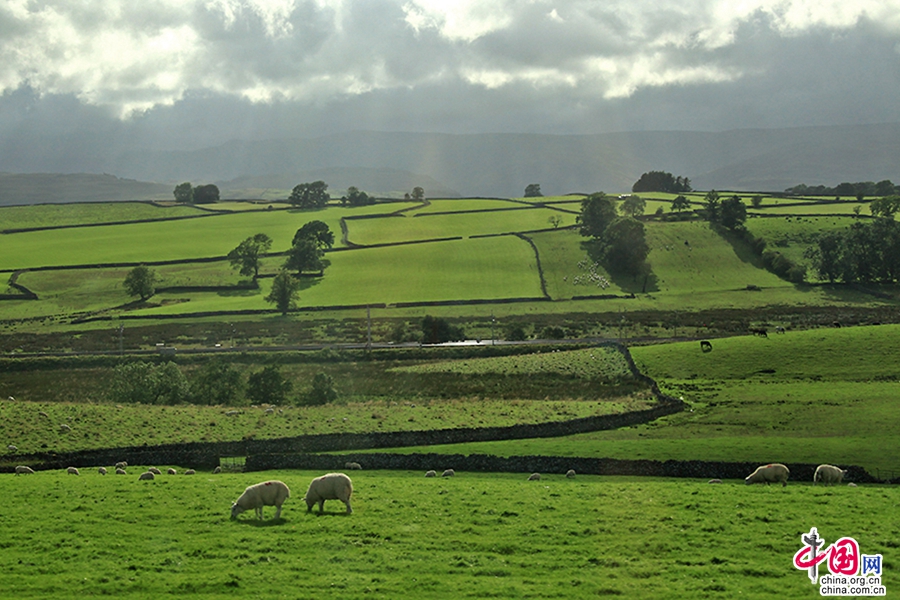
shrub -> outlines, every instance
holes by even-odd
[[[332,402],[337,399],[338,394],[334,387],[334,380],[330,375],[320,372],[314,376],[311,388],[301,400],[301,403],[309,405],[320,405]]]
[[[291,390],[293,386],[291,381],[286,379],[276,366],[268,366],[259,371],[252,373],[248,378],[247,396],[253,404],[283,404]]]
[[[540,338],[545,339],[565,339],[565,331],[561,327],[555,326],[547,326],[542,329],[540,334]]]

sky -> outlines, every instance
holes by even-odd
[[[353,130],[444,132],[448,133],[519,132],[561,134],[651,130],[723,131],[737,129],[900,122],[900,0],[319,0],[0,0],[0,138],[8,147],[56,136],[93,143],[196,149],[237,139],[312,137]]]

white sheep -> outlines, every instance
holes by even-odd
[[[101,466],[101,467],[98,468],[98,473],[101,475],[106,475],[107,473],[107,469]]]
[[[80,474],[77,468],[71,466],[67,468],[67,473],[71,475],[80,475]]]
[[[127,467],[127,462],[125,461],[120,461],[115,464],[115,468],[118,469],[126,469]]]
[[[571,469],[569,469],[566,473],[566,478],[575,478],[576,474],[575,470]]]
[[[189,469],[184,472],[184,475],[193,475],[195,474],[195,470],[193,469]]]
[[[817,466],[813,479],[814,483],[821,482],[826,485],[831,484],[840,484],[847,473],[847,470],[843,470],[836,466],[825,464]]]
[[[752,474],[745,478],[745,484],[761,483],[780,482],[785,486],[790,473],[788,468],[784,465],[779,463],[764,465],[757,468]]]
[[[710,479],[708,482],[708,484],[722,484],[722,481],[723,480],[715,478],[717,479]]]
[[[436,477],[436,471],[432,470],[430,470],[425,473],[425,477]]]
[[[155,476],[153,472],[149,471],[148,471],[141,473],[139,476],[139,481],[142,480],[154,480]]]
[[[444,477],[451,477],[455,475],[455,471],[452,469],[448,469],[443,472],[441,476]]]
[[[221,466],[217,466],[212,472],[213,474],[217,474],[221,473]]]
[[[15,468],[15,471],[16,475],[21,474],[34,474],[34,470],[27,466],[24,466],[20,465]]]
[[[282,505],[286,499],[290,497],[290,491],[287,485],[280,481],[274,480],[260,483],[247,487],[241,496],[231,506],[231,518],[233,519],[246,510],[255,509],[258,520],[263,518],[263,506],[276,506],[275,520],[280,518]]]
[[[10,452],[14,453],[18,450],[16,446],[11,444],[7,446],[7,450]]]
[[[67,424],[61,424],[60,427],[60,432],[63,433],[67,433],[72,431],[71,427]]]
[[[357,462],[346,462],[345,465],[345,469],[352,470],[360,470],[362,469],[361,465]]]
[[[49,418],[49,414],[43,411],[39,411],[39,413],[38,413],[40,416]]]
[[[340,500],[346,505],[346,514],[352,513],[351,502],[350,503],[353,489],[351,479],[346,475],[342,473],[329,473],[312,480],[306,493],[305,500],[308,506],[308,513],[312,510],[313,505],[319,503],[319,513],[323,513],[325,500],[331,500],[335,499]]]
[[[149,467],[148,470],[148,472],[152,473],[154,475],[161,475],[161,471],[158,468],[154,467]]]
[[[846,484],[849,486],[847,487],[857,487],[857,484],[851,482],[851,483]]]
[[[167,474],[170,475],[175,475],[177,474],[177,470],[173,468],[168,468],[167,470]]]
[[[528,478],[528,481],[537,481],[541,480],[541,476],[540,473],[534,472],[536,473],[532,473]]]
[[[116,468],[115,473],[118,475],[123,475],[127,474],[125,469],[120,468]]]

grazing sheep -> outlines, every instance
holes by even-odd
[[[444,477],[451,477],[455,475],[455,471],[452,469],[448,469],[443,472],[441,476]]]
[[[857,484],[851,482],[846,485],[849,487],[857,487]]]
[[[432,470],[430,470],[426,472],[425,477],[436,477],[436,471]]]
[[[232,504],[231,513],[231,518],[236,519],[238,515],[247,510],[255,509],[257,518],[263,520],[263,506],[276,506],[275,520],[280,518],[282,505],[286,499],[290,497],[289,487],[281,481],[273,480],[260,483],[247,487],[240,497]]]
[[[14,453],[17,452],[17,447],[14,445],[11,444],[7,446],[7,450],[10,452]]]
[[[71,466],[67,468],[67,473],[71,475],[80,475],[80,474],[77,468]]]
[[[39,413],[38,413],[40,416],[49,418],[49,414],[43,411],[39,411]]]
[[[170,475],[175,475],[177,474],[177,470],[173,468],[168,468],[167,470],[167,474]]]
[[[155,476],[153,472],[149,471],[148,471],[141,473],[139,477],[139,481],[142,480],[154,480]]]
[[[761,483],[780,482],[785,486],[790,473],[788,468],[784,465],[779,463],[775,463],[758,467],[752,474],[745,478],[745,484]]]
[[[566,473],[566,478],[575,478],[576,474],[576,473],[573,469],[569,469]]]
[[[63,433],[71,432],[71,430],[72,430],[70,426],[66,424],[61,424],[60,427],[60,432]]]
[[[719,479],[712,479],[708,481],[708,484],[721,484],[723,480]]]
[[[214,474],[218,474],[221,473],[221,466],[217,466],[213,471],[212,473]]]
[[[268,415],[270,415],[275,413],[275,409],[273,408],[267,408],[265,412]]]
[[[831,484],[840,484],[847,473],[847,470],[843,470],[835,466],[826,464],[822,464],[817,467],[813,479],[814,483],[821,482],[826,485]]]
[[[349,462],[345,463],[345,469],[350,470],[360,470],[362,469],[361,465],[357,462]]]
[[[105,475],[107,474],[107,470],[102,466],[98,468],[98,473],[101,475]]]
[[[712,343],[707,340],[704,340],[700,341],[700,347],[702,352],[707,353],[712,351]]]
[[[184,475],[193,475],[195,474],[195,470],[193,469],[189,469],[184,472]]]
[[[528,481],[538,481],[542,478],[541,477],[540,473],[535,473],[531,474],[528,478]]]
[[[15,471],[16,475],[21,474],[34,474],[34,471],[29,467],[20,465],[15,468]]]
[[[125,469],[120,468],[116,468],[115,473],[118,475],[123,475],[127,474]]]
[[[352,510],[350,501],[353,489],[351,479],[346,475],[342,473],[329,473],[312,480],[306,493],[305,500],[308,506],[308,513],[312,510],[313,505],[319,503],[319,514],[323,512],[325,500],[331,500],[335,499],[340,500],[346,505],[346,513],[351,514]]]
[[[123,469],[127,468],[127,462],[125,461],[120,461],[115,464],[115,468],[118,469]]]
[[[149,467],[147,471],[155,475],[161,475],[161,471],[158,468],[154,467]]]

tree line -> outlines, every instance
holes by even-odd
[[[189,377],[173,362],[156,363],[143,361],[125,362],[115,366],[107,391],[108,400],[117,403],[132,403],[166,405],[190,404],[237,406],[252,404],[276,404],[318,405],[334,401],[338,396],[332,377],[325,373],[317,373],[302,392],[292,396],[295,384],[283,375],[276,366],[267,366],[258,371],[252,372],[246,377],[231,364],[219,358],[214,358],[191,372]]]
[[[323,209],[332,199],[328,191],[328,184],[323,181],[317,181],[298,184],[292,190],[286,201],[294,207],[301,209]],[[207,204],[219,202],[220,198],[219,188],[213,184],[202,185],[194,187],[189,181],[176,185],[173,193],[176,202],[194,204]],[[354,186],[350,186],[345,194],[339,199],[340,205],[353,207],[371,205],[377,201],[376,197],[361,190]],[[406,200],[423,201],[425,197],[425,193],[422,187],[417,186],[403,196]]]
[[[887,196],[900,194],[900,187],[894,185],[891,180],[883,180],[876,183],[871,181],[852,183],[844,182],[834,187],[819,185],[809,186],[805,184],[799,184],[784,190],[788,194],[798,196],[833,196],[839,199],[843,197],[856,198],[861,200],[865,197],[880,196]]]

